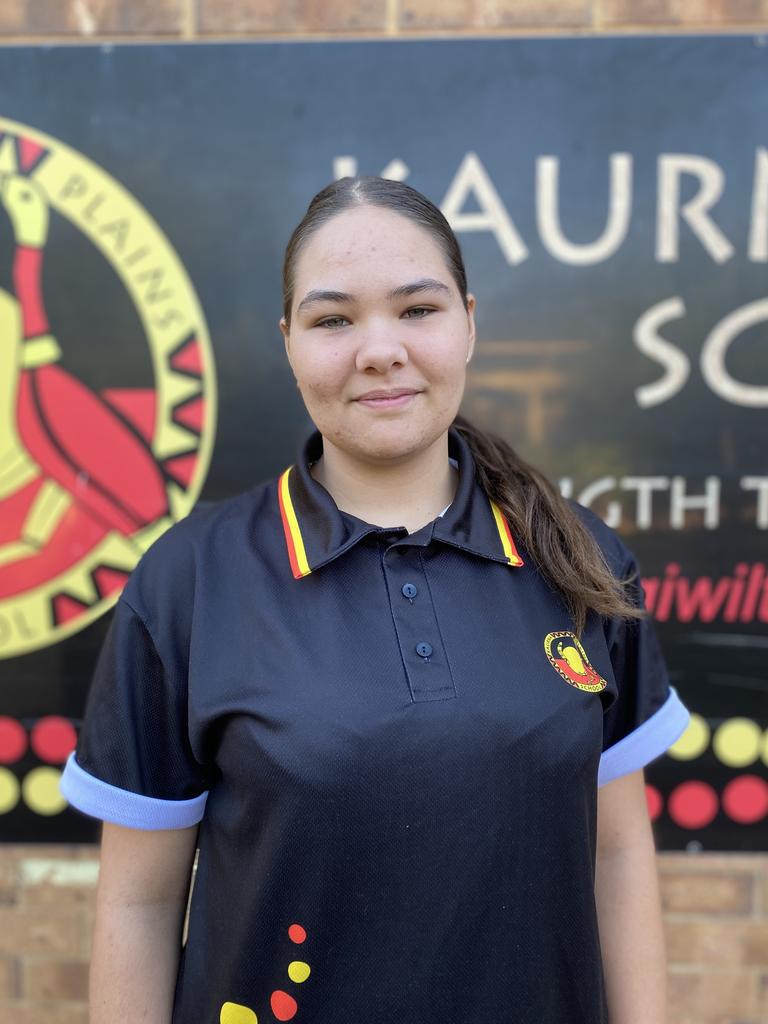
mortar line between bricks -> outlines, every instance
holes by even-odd
[[[398,33],[398,26],[400,10],[400,0],[387,0],[386,13],[385,31],[388,36],[396,36]]]
[[[711,36],[768,36],[768,23],[675,26],[661,25],[638,25],[602,27],[565,27],[561,29],[525,27],[516,28],[428,29],[400,29],[393,37],[384,31],[354,34],[340,31],[322,33],[225,33],[197,34],[186,40],[177,33],[166,33],[153,35],[96,35],[88,37],[51,34],[0,36],[0,47],[53,45],[70,46],[99,45],[122,46],[156,44],[160,45],[179,44],[195,45],[204,43],[361,41],[386,39],[401,40],[427,38],[436,39],[529,38],[592,38],[650,36],[705,38]]]
[[[196,34],[196,27],[197,13],[196,8],[197,0],[179,0],[182,6],[181,11],[181,34],[184,39],[192,39]]]

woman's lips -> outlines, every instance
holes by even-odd
[[[403,407],[411,402],[419,392],[409,392],[407,393],[395,396],[371,398],[363,398],[357,399],[358,403],[375,409],[396,408]]]

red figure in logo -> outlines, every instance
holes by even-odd
[[[605,684],[601,676],[594,670],[592,666],[585,662],[576,647],[570,644],[564,645],[562,641],[558,641],[556,647],[559,657],[554,658],[554,662],[563,674],[574,683],[583,684]]]
[[[155,417],[155,389],[108,393],[114,404],[94,392],[57,362],[62,354],[51,331],[42,298],[42,266],[49,221],[49,208],[43,190],[25,173],[0,174],[0,201],[8,213],[15,238],[12,269],[15,298],[0,290],[0,598],[5,598],[39,585],[77,562],[105,535],[114,530],[127,537],[169,513],[165,476],[150,447]],[[17,140],[20,168],[27,172],[45,159],[45,151],[33,141]],[[115,572],[112,579],[100,581],[103,596],[123,585],[125,577]]]

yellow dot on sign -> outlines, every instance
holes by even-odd
[[[249,1008],[243,1005],[230,1002],[226,1002],[221,1006],[220,1017],[220,1024],[257,1024],[258,1019],[256,1013]]]
[[[686,729],[674,744],[667,750],[667,754],[673,758],[684,761],[694,759],[706,751],[710,738],[710,728],[705,718],[697,713],[692,713]]]
[[[19,800],[20,788],[19,783],[15,775],[8,769],[4,767],[0,767],[0,814],[8,813],[16,806]]]
[[[763,736],[762,743],[762,751],[761,756],[763,761],[768,765],[768,729],[766,729]]]
[[[743,767],[751,764],[759,757],[762,732],[757,723],[750,719],[743,717],[735,717],[725,721],[715,732],[713,740],[713,749],[718,759],[724,764],[731,767]]]
[[[287,969],[289,977],[294,983],[300,983],[306,980],[310,973],[310,967],[306,962],[295,960],[290,963]]]
[[[31,770],[23,779],[21,789],[23,799],[30,809],[41,815],[53,815],[61,812],[66,806],[66,801],[59,789],[59,781],[61,777],[61,771],[51,767],[38,767]]]

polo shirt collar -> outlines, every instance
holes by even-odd
[[[300,444],[297,461],[283,472],[278,479],[278,500],[290,568],[295,578],[302,578],[341,555],[369,533],[383,532],[383,528],[368,523],[338,508],[329,492],[310,474],[310,465],[322,455],[322,434],[314,429]],[[454,499],[444,514],[411,536],[415,543],[418,537],[426,544],[432,538],[485,558],[515,567],[524,565],[508,525],[497,504],[487,496],[475,476],[475,463],[468,444],[456,428],[450,427],[448,433],[449,456],[458,463],[459,480]]]

